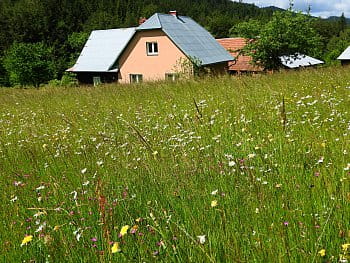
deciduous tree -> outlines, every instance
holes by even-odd
[[[38,88],[41,83],[44,83],[54,78],[55,76],[55,69],[51,54],[52,54],[51,49],[47,47],[42,43],[27,44],[23,43],[14,43],[5,54],[3,61],[4,67],[8,73],[11,84],[16,85],[32,85]]]

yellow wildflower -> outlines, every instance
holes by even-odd
[[[26,235],[22,241],[21,246],[25,245],[30,242],[32,241],[33,237],[32,235],[28,235],[27,237]]]
[[[142,219],[140,217],[134,220],[138,223],[141,222]]]
[[[60,227],[61,226],[56,225],[55,227],[54,225],[54,231],[58,231]]]
[[[216,207],[218,205],[218,201],[217,200],[213,200],[211,203],[211,207]]]
[[[123,236],[126,234],[127,234],[128,228],[129,230],[129,225],[126,225],[122,227],[120,231],[120,235]]]
[[[342,249],[345,253],[350,247],[350,243],[347,243],[342,245]]]
[[[325,249],[321,249],[318,253],[321,257],[324,257],[326,254],[326,250]]]
[[[114,242],[113,247],[112,245],[111,252],[113,253],[117,253],[121,252],[120,245],[119,247],[119,242]]]
[[[324,148],[326,147],[326,143],[324,142],[320,144],[322,145],[321,146]]]

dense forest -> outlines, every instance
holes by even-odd
[[[9,85],[9,75],[6,71],[3,63],[8,49],[15,44],[22,43],[39,43],[48,50],[42,54],[53,61],[52,77],[60,78],[65,69],[71,66],[91,30],[136,26],[140,17],[148,17],[157,12],[167,12],[171,10],[177,10],[180,14],[189,16],[205,27],[217,38],[230,36],[230,29],[237,24],[253,19],[265,24],[271,17],[275,9],[265,8],[260,9],[254,5],[226,0],[179,0],[175,1],[171,0],[71,0],[0,0],[0,85]],[[313,24],[314,29],[321,36],[322,44],[320,52],[324,59],[331,62],[339,52],[343,47],[350,43],[350,33],[348,32],[345,17],[338,19],[326,20],[315,18]]]

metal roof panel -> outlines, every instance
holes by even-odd
[[[162,28],[158,15],[158,13],[156,13],[149,18],[142,24],[136,29],[138,30],[145,30],[156,29],[160,29]]]
[[[76,72],[108,72],[114,64],[132,37],[135,33],[136,28],[125,28],[121,29],[97,30],[92,32],[81,53],[76,63],[69,71]]]
[[[297,57],[291,56],[281,56],[280,58],[283,65],[289,68],[294,68],[312,66],[322,64],[324,64],[324,62],[320,60],[302,54],[298,54]]]
[[[147,21],[137,28],[137,30],[162,29],[175,44],[180,49],[185,53],[188,57],[198,59],[201,65],[206,65],[235,60],[213,37],[210,33],[189,17],[183,16],[178,16],[167,14],[155,14]]]
[[[336,59],[341,60],[350,60],[350,46],[348,47],[344,50],[344,52]]]

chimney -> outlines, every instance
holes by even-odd
[[[177,17],[178,15],[177,11],[175,10],[171,11],[169,11],[169,14],[174,16]]]
[[[146,22],[147,19],[144,17],[140,17],[139,20],[139,25],[141,25],[145,22]]]

